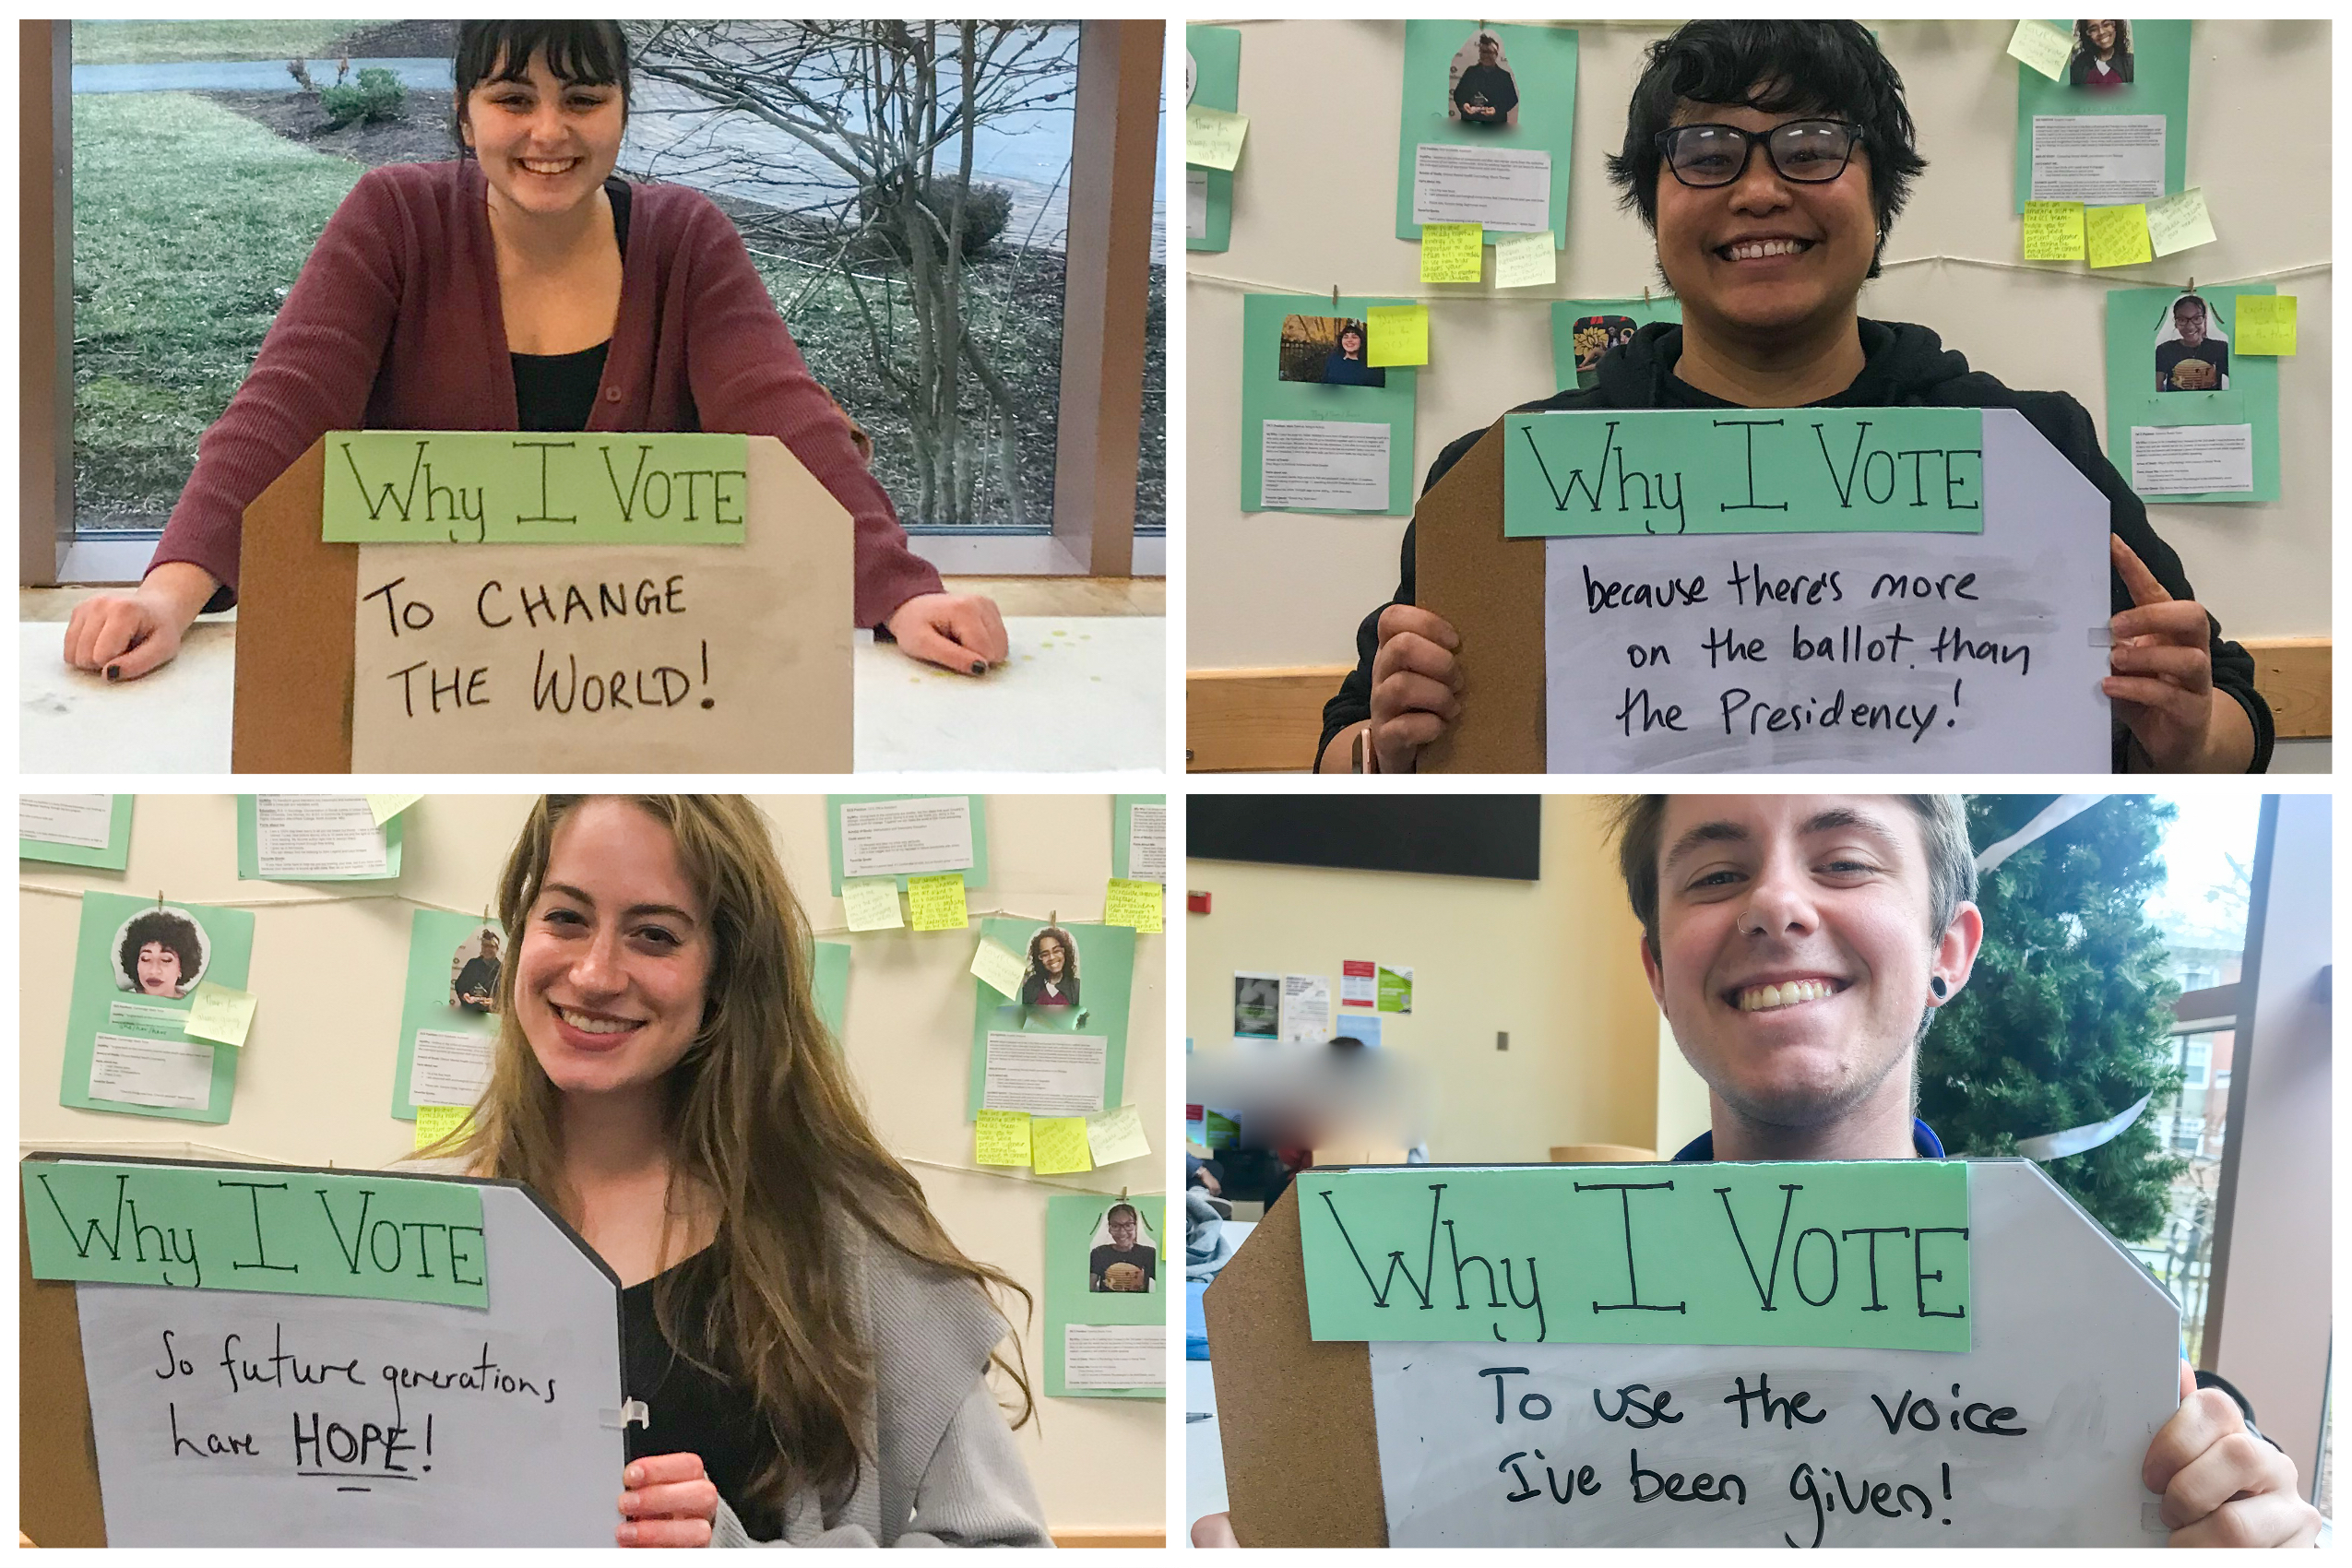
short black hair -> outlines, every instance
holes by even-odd
[[[463,148],[462,121],[469,93],[487,81],[522,81],[534,56],[544,50],[550,69],[565,85],[618,86],[626,113],[631,91],[631,68],[627,41],[618,21],[467,21],[460,24],[455,62],[451,132]]]
[[[2183,293],[2173,302],[2171,309],[2176,315],[2184,305],[2192,305],[2210,321],[2212,313],[2206,302],[2200,296],[2191,293]]]
[[[1849,120],[1861,127],[1880,244],[1907,199],[1910,183],[1928,165],[1918,154],[1901,79],[1869,31],[1856,21],[1693,20],[1652,46],[1631,100],[1622,150],[1606,159],[1610,177],[1621,191],[1621,205],[1634,208],[1654,234],[1662,161],[1655,137],[1669,127],[1681,102],[1742,104],[1767,113],[1811,112]],[[1874,253],[1868,277],[1880,275],[1879,255]]]

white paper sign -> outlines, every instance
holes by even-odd
[[[2165,196],[2166,121],[2162,114],[2099,116],[2033,116],[2030,200],[2118,205],[2154,199]]]
[[[94,1037],[89,1093],[91,1098],[160,1108],[205,1110],[210,1103],[215,1046],[209,1042],[159,1040],[101,1032]]]
[[[2253,432],[2251,423],[2188,426],[2132,426],[2132,489],[2144,495],[2252,490]]]
[[[1539,232],[1550,229],[1550,155],[1545,151],[1423,143],[1416,145],[1413,222],[1479,222],[1488,230],[1515,232]]]
[[[1187,168],[1185,184],[1186,239],[1205,239],[1208,238],[1207,190],[1207,170]]]
[[[1553,772],[2105,771],[2111,762],[2109,707],[2098,685],[2108,670],[2109,503],[2014,410],[1984,410],[1983,533],[1711,535],[1551,539],[1546,546],[1548,766]]]
[[[847,878],[906,874],[923,874],[971,868],[974,860],[968,799],[963,795],[923,799],[846,803],[840,805],[843,876]]]
[[[1391,426],[1384,422],[1272,420],[1263,421],[1261,503],[1263,506],[1382,512],[1389,506]]]
[[[1166,846],[1167,805],[1138,803],[1130,806],[1127,875],[1129,880],[1166,881]]]
[[[1166,1386],[1166,1329],[1164,1324],[1134,1325],[1067,1324],[1065,1327],[1064,1382],[1069,1387],[1118,1389]]]
[[[2179,1310],[2128,1253],[2071,1204],[2029,1160],[1970,1163],[1972,1350],[1966,1354],[1871,1349],[1389,1342],[1368,1347],[1382,1479],[1392,1547],[1582,1546],[1844,1547],[2162,1545],[2165,1532],[2140,1479],[2146,1445],[2178,1406]]]
[[[1283,976],[1280,1008],[1280,1036],[1285,1042],[1317,1043],[1329,1039],[1331,1032],[1331,993],[1329,977],[1318,975],[1287,975]]]
[[[493,1041],[488,1037],[446,1030],[419,1029],[415,1035],[410,1087],[413,1105],[474,1106],[488,1087],[492,1071]]]
[[[19,838],[89,849],[106,849],[110,841],[113,798],[106,794],[85,795],[24,795],[19,797]]]
[[[489,1309],[298,1295],[81,1283],[76,1293],[108,1544],[118,1547],[611,1546],[624,1454],[623,1431],[603,1411],[618,1412],[622,1394],[616,1287],[518,1185],[481,1187]]]
[[[262,795],[255,796],[255,866],[262,877],[346,876],[383,875],[389,867],[386,829],[376,823],[365,795]]]
[[[991,1031],[987,1034],[982,1105],[989,1109],[1029,1111],[1035,1115],[1060,1117],[1082,1115],[1105,1109],[1103,1089],[1107,1059],[1107,1037],[1040,1032]]]

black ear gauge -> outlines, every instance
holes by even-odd
[[[1941,1000],[1946,998],[1949,989],[1947,983],[1941,976],[1931,978],[1930,988],[1937,999]]]

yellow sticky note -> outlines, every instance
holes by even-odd
[[[958,872],[930,875],[909,876],[908,891],[913,929],[918,932],[956,931],[967,930],[968,920],[963,874]]]
[[[2090,207],[2085,209],[2086,247],[2089,266],[2097,269],[2152,261],[2145,207],[2140,203],[2115,207]]]
[[[216,1041],[240,1047],[244,1044],[257,1000],[254,993],[201,981],[193,994],[193,1005],[183,1028],[187,1037]]]
[[[1087,1171],[1093,1168],[1090,1157],[1087,1117],[1052,1118],[1038,1117],[1031,1122],[1030,1130],[1033,1171],[1039,1176]]]
[[[980,943],[970,966],[970,972],[983,982],[1005,997],[1017,998],[1025,972],[1023,958],[997,942],[984,937]]]
[[[1085,1119],[1088,1142],[1094,1163],[1098,1167],[1150,1155],[1151,1149],[1136,1107],[1124,1106],[1087,1115]]]
[[[2191,187],[2145,205],[2145,220],[2152,251],[2156,256],[2163,256],[2200,245],[2215,243],[2216,236],[2200,187]]]
[[[2244,294],[2236,300],[2236,337],[2231,348],[2239,354],[2293,356],[2297,351],[2297,296]]]
[[[1236,167],[1249,126],[1248,116],[1196,104],[1186,105],[1187,163],[1230,172]]]
[[[1367,309],[1369,337],[1366,363],[1374,367],[1423,365],[1429,363],[1429,319],[1426,305],[1372,306]]]
[[[1154,882],[1113,878],[1109,881],[1103,924],[1130,927],[1140,932],[1158,933],[1163,932],[1162,910],[1163,885]]]
[[[1503,289],[1552,284],[1556,279],[1556,254],[1550,231],[1538,233],[1498,235],[1495,242],[1496,288]]]
[[[1483,256],[1483,231],[1480,223],[1425,223],[1422,227],[1420,280],[1431,283],[1478,283],[1481,278]]]
[[[1031,1157],[1031,1118],[1028,1112],[983,1109],[979,1111],[975,1125],[975,1159],[978,1164],[998,1166],[1028,1166]]]
[[[422,794],[368,794],[366,798],[375,825],[380,827],[405,810],[423,798]]]
[[[883,877],[843,880],[841,895],[849,928],[854,932],[903,927],[896,877]]]
[[[2053,80],[2063,80],[2073,51],[2073,40],[2071,30],[2047,20],[2032,19],[2018,21],[2005,53]]]
[[[2028,201],[2023,216],[2024,258],[2029,260],[2078,260],[2085,257],[2085,205],[2077,202]]]
[[[471,1117],[471,1108],[419,1105],[417,1109],[413,1148],[422,1150],[445,1136],[464,1130]]]

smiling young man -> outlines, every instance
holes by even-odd
[[[1602,359],[1597,383],[1515,410],[1927,407],[2016,409],[2108,498],[2111,516],[2112,757],[2115,770],[2260,771],[2267,767],[2274,729],[2249,657],[2196,602],[2178,557],[2150,529],[2144,505],[2100,451],[2090,414],[2068,394],[2015,391],[1969,365],[1924,326],[1861,320],[1856,310],[1861,284],[1877,274],[1887,233],[1922,169],[1899,77],[1859,22],[1699,21],[1655,45],[1632,98],[1622,150],[1608,160],[1613,181],[1656,237],[1658,268],[1681,305],[1682,324],[1652,324]],[[1368,771],[1412,772],[1420,751],[1458,719],[1463,701],[1455,628],[1415,604],[1415,534],[1406,529],[1397,594],[1359,628],[1359,665],[1326,706],[1317,769],[1348,771],[1360,747]],[[1432,486],[1487,433],[1481,428],[1446,446],[1426,478]]]

